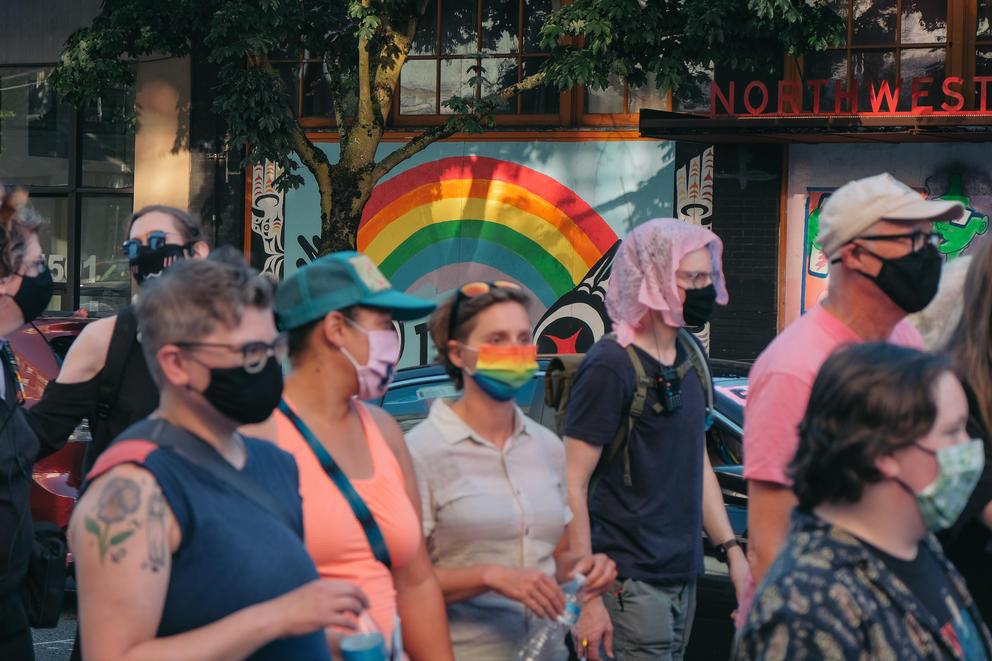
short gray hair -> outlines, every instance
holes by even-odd
[[[0,181],[0,278],[18,272],[24,262],[30,238],[37,233],[43,223],[43,219],[28,202],[28,194],[23,188],[5,187]]]
[[[234,328],[240,324],[246,307],[271,308],[275,287],[272,280],[261,275],[242,261],[217,259],[188,259],[179,261],[164,271],[160,277],[149,279],[142,287],[135,309],[143,352],[150,371],[157,384],[161,387],[163,376],[157,361],[157,355],[162,346],[187,341],[197,341],[220,328]]]

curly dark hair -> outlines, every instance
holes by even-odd
[[[449,338],[449,320],[452,307],[457,296],[457,292],[441,303],[430,316],[427,323],[430,336],[436,350],[435,361],[441,363],[457,389],[461,390],[464,384],[462,370],[450,361],[447,344],[450,338],[463,343],[475,328],[475,317],[484,310],[495,304],[506,302],[515,302],[527,308],[531,300],[530,296],[522,290],[509,287],[495,287],[488,292],[463,299],[459,306],[452,336]]]
[[[822,503],[858,502],[865,486],[881,480],[882,476],[875,466],[876,458],[912,444],[932,428],[936,415],[934,387],[942,373],[954,373],[950,362],[941,357],[883,342],[871,342],[847,346],[825,360],[814,382],[805,414],[799,426],[799,444],[789,470],[801,509],[811,509]]]

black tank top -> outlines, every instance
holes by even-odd
[[[97,406],[88,417],[92,440],[88,445],[84,458],[83,475],[89,472],[101,452],[123,431],[136,422],[148,416],[158,406],[159,394],[146,363],[138,341],[133,306],[127,306],[119,312],[109,346],[107,359],[98,377],[98,397]]]

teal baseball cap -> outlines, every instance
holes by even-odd
[[[358,305],[389,309],[397,321],[408,321],[428,315],[436,307],[436,303],[394,290],[389,281],[367,255],[352,251],[343,251],[326,255],[299,269],[280,284],[275,295],[274,310],[279,330],[291,330],[325,316],[328,312]]]

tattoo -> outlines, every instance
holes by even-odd
[[[165,564],[168,552],[166,507],[164,499],[160,491],[155,491],[149,499],[148,508],[148,525],[146,534],[148,542],[148,568],[153,572],[159,571]]]
[[[133,479],[114,477],[105,486],[99,497],[97,511],[97,520],[89,516],[84,519],[85,529],[97,538],[101,564],[105,562],[106,557],[111,548],[120,545],[134,534],[136,528],[128,525],[124,520],[138,509],[141,503],[141,491],[139,486]],[[112,562],[118,562],[125,556],[124,549],[115,549],[111,556]],[[116,531],[111,534],[112,526]]]

